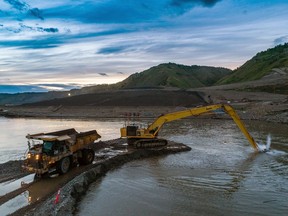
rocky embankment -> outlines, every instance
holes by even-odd
[[[288,124],[288,96],[284,94],[278,94],[262,92],[251,92],[220,89],[220,88],[215,86],[210,88],[198,89],[204,96],[206,101],[210,101],[210,103],[227,103],[232,105],[242,119],[247,120],[256,120],[272,122],[283,123]]]
[[[65,174],[63,180],[58,183],[57,187],[51,187],[51,191],[24,207],[16,211],[12,215],[58,215],[72,215],[77,209],[77,204],[85,194],[88,189],[89,185],[105,175],[109,171],[120,167],[124,164],[131,161],[136,160],[163,155],[172,154],[185,151],[190,151],[191,148],[183,144],[168,141],[168,146],[148,149],[136,149],[126,145],[125,139],[116,139],[108,141],[96,143],[93,147],[96,151],[96,156],[93,164],[75,169]],[[11,161],[0,165],[0,178],[4,183],[8,179],[16,179],[28,174],[20,169],[22,161]],[[60,177],[54,177],[51,179],[45,180],[45,179],[30,183],[30,184],[9,193],[1,197],[0,200],[1,205],[16,196],[20,193],[33,187],[33,184],[40,184],[40,187],[47,187],[50,180],[54,182]],[[59,198],[59,202],[55,203],[55,199],[57,192],[57,188],[62,189]]]

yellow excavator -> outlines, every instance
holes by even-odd
[[[128,145],[132,145],[136,148],[149,148],[154,147],[163,146],[167,145],[167,140],[158,138],[157,137],[160,130],[164,124],[175,120],[184,118],[192,116],[197,116],[207,114],[217,114],[217,112],[222,111],[230,115],[239,128],[246,137],[255,151],[259,151],[258,146],[253,138],[249,133],[238,115],[234,109],[230,105],[224,104],[216,104],[214,105],[210,105],[188,109],[181,111],[174,112],[166,114],[160,116],[151,124],[146,128],[140,128],[134,125],[128,125],[120,129],[121,137],[123,138],[127,138]]]

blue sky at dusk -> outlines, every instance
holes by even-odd
[[[170,62],[188,65],[196,65],[219,66],[234,69],[240,66],[248,60],[258,52],[288,42],[288,2],[284,0],[261,1],[257,0],[124,0],[57,0],[50,1],[35,0],[1,0],[0,5],[0,92],[15,92],[61,90],[74,88],[93,84],[114,83],[124,79],[133,73],[142,71],[158,64]]]

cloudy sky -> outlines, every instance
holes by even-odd
[[[28,0],[0,0],[0,92],[13,92],[55,90],[68,89],[93,84],[114,83],[124,79],[132,73],[139,72],[161,63],[173,62],[177,64],[219,66],[234,69],[241,65],[257,53],[288,41],[288,0],[156,0]]]

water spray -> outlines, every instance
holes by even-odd
[[[271,143],[271,135],[269,134],[268,133],[266,141],[266,145],[261,143],[257,144],[257,146],[259,150],[259,152],[265,152],[263,153],[270,151]]]
[[[270,150],[271,142],[271,136],[269,133],[267,136],[266,147],[266,151],[269,151]]]

